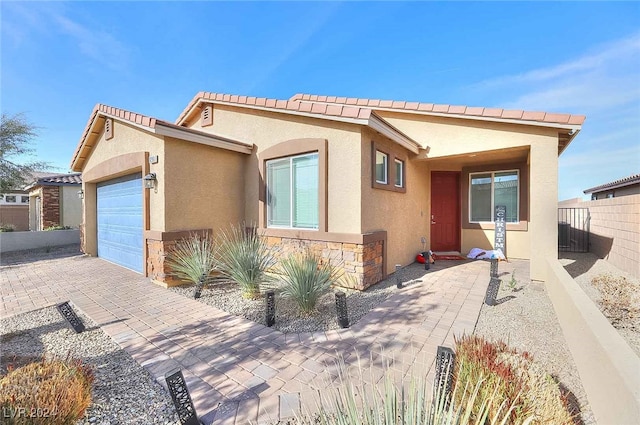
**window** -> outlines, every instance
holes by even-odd
[[[376,150],[376,161],[375,168],[376,178],[376,182],[380,184],[388,184],[388,155],[385,153]]]
[[[9,195],[5,196],[5,201],[8,203],[15,203],[16,201],[16,196],[14,195]]]
[[[611,192],[606,194],[606,198],[609,199],[614,198],[615,194],[614,196],[614,192]]]
[[[404,186],[404,162],[398,159],[394,159],[395,167],[395,186],[399,188],[405,187]]]
[[[29,203],[29,197],[27,196],[22,196],[21,198],[21,202],[24,203]]]
[[[496,205],[505,205],[507,210],[506,222],[514,223],[519,221],[519,207],[518,203],[519,195],[519,177],[517,169],[510,171],[506,171],[470,174],[470,222],[494,222],[494,213]]]
[[[271,160],[266,162],[267,174],[267,227],[314,229],[319,229],[318,178],[318,153]]]

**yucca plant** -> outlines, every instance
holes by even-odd
[[[218,241],[217,267],[221,274],[240,285],[244,298],[255,299],[260,297],[260,288],[262,284],[271,280],[269,273],[276,261],[273,252],[267,243],[266,238],[262,236],[254,226],[246,229],[244,225],[233,226],[220,234]]]
[[[0,407],[3,413],[3,424],[42,424],[63,425],[75,423],[84,416],[85,411],[91,403],[91,394],[94,378],[93,371],[80,360],[66,359],[44,359],[10,371],[0,379]]]
[[[281,292],[282,295],[291,299],[297,304],[302,313],[307,314],[311,313],[315,308],[319,298],[329,290],[332,284],[336,283],[342,276],[338,269],[327,262],[321,263],[318,256],[307,249],[302,253],[294,254],[280,261],[279,269],[280,277],[282,281]]]
[[[204,286],[210,278],[216,266],[215,255],[216,251],[213,237],[209,235],[204,236],[193,234],[187,238],[181,239],[175,244],[174,248],[167,256],[167,263],[171,269],[170,274],[180,279],[191,282],[196,285],[194,291],[194,298],[199,298]]]

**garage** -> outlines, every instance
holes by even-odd
[[[97,252],[99,257],[137,272],[143,273],[143,212],[142,179],[141,174],[133,174],[97,184]]]

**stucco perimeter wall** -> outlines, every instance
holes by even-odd
[[[428,237],[430,224],[429,215],[429,188],[430,180],[426,163],[412,160],[414,154],[405,150],[397,144],[370,130],[365,130],[362,134],[361,152],[362,158],[362,232],[367,233],[383,230],[387,232],[387,244],[386,269],[388,273],[394,272],[396,263],[404,266],[415,261],[415,255],[422,251],[421,236]],[[372,141],[381,149],[403,157],[406,169],[405,174],[405,181],[406,193],[398,192],[372,187],[373,175],[373,154]],[[390,173],[396,172],[391,163]]]
[[[636,277],[640,277],[640,194],[592,201],[583,201],[576,199],[560,202],[558,206],[562,208],[588,208],[591,216],[590,227],[590,251],[622,270]]]
[[[159,159],[164,166],[165,231],[169,232],[182,230],[203,229],[211,229],[215,232],[232,224],[242,223],[244,216],[245,154],[166,137],[164,157]],[[151,201],[160,193],[151,193]]]
[[[564,269],[555,257],[546,256],[547,274],[546,283],[549,295],[571,353],[575,362],[591,408],[599,424],[640,424],[640,359],[623,339],[579,286]]]
[[[63,226],[67,226],[75,228],[78,228],[82,220],[82,201],[77,194],[81,187],[77,184],[72,186],[60,186],[61,210],[60,224]]]
[[[229,106],[215,105],[213,109],[213,126],[201,127],[199,118],[192,122],[189,126],[200,131],[212,133],[257,146],[252,157],[246,158],[245,193],[245,220],[249,223],[258,223],[260,184],[258,156],[264,150],[289,140],[314,138],[327,140],[328,167],[327,188],[328,232],[361,234],[360,211],[360,145],[361,135],[359,125],[329,121],[325,120]]]

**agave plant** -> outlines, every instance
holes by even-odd
[[[281,294],[286,297],[291,298],[298,306],[303,313],[308,314],[315,309],[318,299],[329,290],[331,285],[335,283],[341,278],[341,274],[337,269],[327,262],[320,264],[319,257],[308,250],[300,254],[294,254],[280,261],[280,277],[283,282],[281,289]]]
[[[268,282],[271,278],[268,273],[275,263],[275,258],[264,237],[253,227],[246,229],[242,226],[234,226],[219,235],[218,246],[217,267],[221,274],[240,285],[244,298],[255,299],[260,296],[260,288],[262,284]]]
[[[167,255],[167,262],[171,269],[170,274],[180,279],[194,283],[196,285],[194,291],[194,298],[200,298],[203,287],[209,279],[216,266],[215,255],[215,243],[212,236],[201,236],[196,234],[192,234],[187,238],[179,240],[172,251]]]

